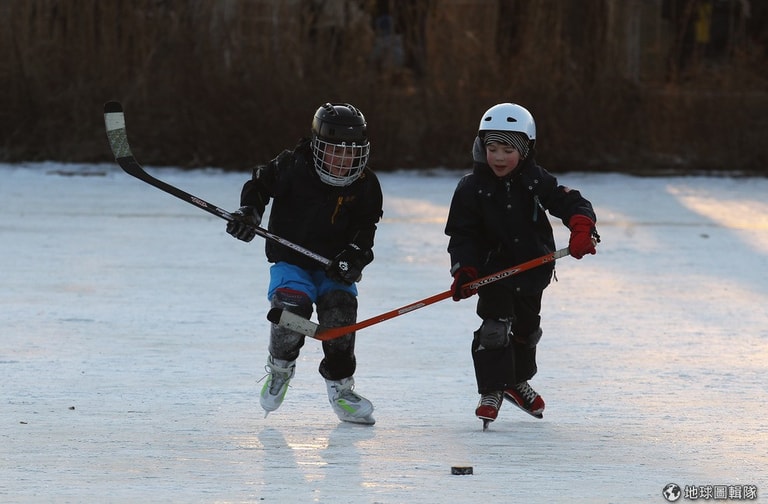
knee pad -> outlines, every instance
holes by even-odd
[[[479,329],[474,332],[474,337],[477,344],[477,349],[493,350],[507,347],[509,343],[511,324],[510,320],[505,318],[501,319],[489,319],[484,319]]]
[[[323,342],[324,357],[320,364],[319,371],[322,376],[327,379],[336,379],[353,375],[356,368],[356,361],[354,352],[355,346],[355,332]],[[349,292],[338,290],[328,292],[320,297],[317,304],[317,313],[320,324],[327,327],[339,327],[354,324],[356,320],[358,303],[356,297]]]
[[[312,314],[312,301],[306,293],[296,290],[284,288],[278,288],[272,297],[271,302],[271,307],[276,308],[280,308],[303,317],[309,319]]]
[[[328,292],[320,297],[317,304],[317,308],[318,320],[321,325],[328,327],[339,327],[354,324],[356,320],[358,304],[357,299],[354,295],[348,292],[340,290],[334,290]]]
[[[515,336],[515,342],[526,346],[530,348],[535,348],[540,340],[542,336],[543,332],[541,328],[537,327],[534,331],[530,333],[526,336]]]
[[[292,361],[298,358],[300,350],[304,343],[305,339],[304,335],[284,327],[272,323],[270,331],[269,353],[276,358]],[[282,289],[277,289],[271,300],[271,306],[275,308],[280,308],[303,317],[309,319],[312,313],[312,302],[308,295],[300,291],[280,288]]]

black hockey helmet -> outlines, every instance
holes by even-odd
[[[327,184],[337,186],[345,186],[350,184],[359,177],[367,163],[370,151],[370,145],[367,135],[367,124],[365,118],[360,110],[350,104],[342,103],[325,103],[316,110],[312,123],[312,149],[315,167],[320,178]]]

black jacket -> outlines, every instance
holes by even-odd
[[[521,166],[511,174],[500,180],[486,163],[476,161],[472,173],[465,175],[459,182],[453,196],[445,231],[450,238],[448,248],[451,257],[452,273],[464,265],[478,268],[480,276],[488,275],[555,251],[553,231],[545,211],[562,220],[566,226],[572,215],[581,214],[596,220],[591,203],[575,190],[558,185],[557,178],[536,163],[532,152]],[[541,292],[549,284],[555,264],[551,262],[500,281],[505,286],[520,294],[529,295]]]
[[[376,226],[382,215],[382,193],[378,179],[367,166],[360,177],[347,187],[336,187],[323,183],[315,170],[309,140],[302,140],[293,151],[285,150],[268,164],[259,166],[254,169],[250,180],[245,183],[241,193],[241,205],[254,206],[263,214],[266,205],[272,200],[268,229],[275,234],[331,260],[350,243],[354,243],[363,250],[372,250]],[[323,267],[314,260],[268,239],[265,246],[268,262],[285,261],[306,269],[317,269]]]

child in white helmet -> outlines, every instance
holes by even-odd
[[[590,202],[577,191],[558,184],[556,177],[537,164],[534,157],[536,136],[535,122],[529,111],[516,103],[501,103],[483,113],[473,147],[474,170],[460,180],[453,196],[445,231],[449,238],[453,298],[456,302],[472,295],[476,292],[462,287],[473,280],[555,251],[553,231],[545,211],[558,218],[570,229],[569,252],[578,260],[587,254],[596,254],[595,244],[599,239],[595,227],[596,217]],[[536,348],[542,334],[540,314],[542,295],[553,275],[554,262],[543,265],[479,288],[476,312],[483,322],[475,332],[471,348],[478,390],[482,397],[474,413],[487,425],[496,419],[503,400],[508,400],[534,417],[543,418],[544,400],[527,382],[537,373]]]

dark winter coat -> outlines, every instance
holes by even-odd
[[[566,226],[572,215],[581,214],[596,220],[591,203],[575,190],[557,184],[557,178],[535,163],[533,151],[513,173],[499,179],[485,162],[475,161],[473,171],[460,180],[453,196],[445,231],[450,238],[448,248],[451,257],[452,273],[462,266],[476,267],[482,277],[555,251],[553,231],[545,211],[561,219]],[[522,295],[540,293],[549,284],[555,264],[551,262],[500,281],[503,285]]]
[[[293,151],[285,150],[268,164],[259,166],[254,169],[250,180],[245,183],[241,193],[241,205],[254,206],[263,214],[266,205],[272,200],[268,228],[272,233],[331,260],[350,243],[354,243],[362,250],[372,250],[376,226],[382,215],[382,193],[378,179],[367,166],[359,178],[346,187],[337,187],[326,184],[321,181],[314,167],[309,140],[302,140]],[[273,263],[283,261],[308,269],[323,268],[317,261],[268,239],[265,248],[268,261]]]

